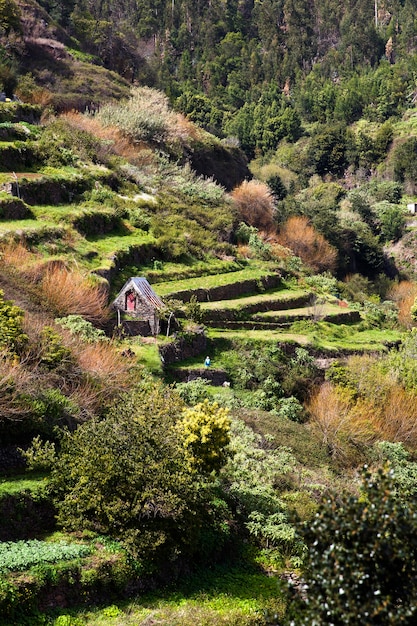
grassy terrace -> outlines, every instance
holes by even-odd
[[[269,330],[232,330],[212,329],[208,330],[208,336],[215,344],[217,340],[225,340],[241,341],[250,340],[275,343],[280,342],[294,342],[306,346],[327,351],[344,351],[348,352],[363,351],[381,351],[385,349],[386,342],[392,342],[398,340],[402,337],[402,333],[398,331],[373,329],[369,330],[360,330],[350,326],[339,326],[326,323],[324,327],[319,325],[311,324],[311,328],[303,328],[299,333],[295,330],[291,331]],[[201,358],[195,363],[195,367],[201,367]],[[221,366],[218,360],[212,366]]]
[[[217,268],[216,273],[187,279],[157,283],[154,287],[155,291],[161,296],[173,295],[178,292],[199,289],[208,289],[220,286],[230,285],[247,280],[258,280],[265,276],[276,273],[277,268],[261,264],[252,265],[242,269],[238,269],[239,265],[236,265],[236,270],[231,271],[227,268],[225,273],[219,273]],[[230,268],[230,263],[225,267]]]
[[[276,311],[272,310],[258,313],[254,318],[264,321],[273,321],[280,318],[303,317],[314,317],[318,319],[329,316],[342,315],[349,315],[352,311],[349,309],[342,309],[336,304],[330,303],[326,303],[315,306],[315,305],[285,310],[278,310]]]
[[[280,584],[275,577],[268,577],[256,567],[251,567],[227,569],[219,567],[211,571],[206,569],[176,588],[168,590],[164,593],[144,594],[134,601],[120,603],[109,607],[87,609],[77,614],[84,624],[91,626],[103,626],[110,623],[116,626],[134,626],[152,624],[168,624],[172,626],[188,626],[192,624],[202,624],[209,626],[215,624],[229,626],[236,624],[243,626],[254,626],[263,612],[267,611],[280,617],[284,614],[284,602],[280,597]],[[73,613],[67,610],[67,614]]]
[[[303,289],[287,289],[285,288],[278,290],[268,290],[261,294],[240,297],[235,299],[209,302],[201,303],[201,307],[203,311],[208,311],[222,309],[228,310],[237,309],[241,309],[267,301],[271,303],[271,305],[275,303],[287,303],[295,299],[302,298],[308,298],[312,293]],[[307,311],[304,307],[303,312]]]

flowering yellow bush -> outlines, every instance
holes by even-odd
[[[230,437],[230,422],[228,409],[219,407],[217,403],[211,403],[207,400],[183,411],[182,418],[177,425],[183,444],[187,451],[191,468],[204,473],[218,472],[227,460],[227,449]]]

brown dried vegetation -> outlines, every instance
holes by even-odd
[[[411,308],[417,296],[417,284],[411,281],[403,280],[393,285],[388,294],[388,298],[396,303],[398,307],[398,321],[406,328],[411,328],[413,325],[413,321],[411,317]]]
[[[239,219],[251,226],[268,232],[275,229],[274,218],[274,205],[273,196],[269,187],[265,183],[254,180],[249,181],[245,181],[231,192],[232,198],[237,208]]]
[[[286,221],[277,237],[278,242],[283,246],[291,249],[295,255],[301,258],[303,262],[316,272],[322,272],[327,270],[334,271],[336,267],[337,257],[337,252],[320,233],[317,232],[306,217],[294,216]]]
[[[41,282],[40,287],[42,296],[47,302],[49,307],[56,316],[63,316],[74,314],[81,315],[87,320],[98,325],[102,324],[108,319],[109,313],[107,305],[107,294],[101,285],[95,284],[87,277],[76,271],[71,271],[61,267],[48,268]]]

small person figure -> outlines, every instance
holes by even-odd
[[[204,363],[205,367],[208,368],[210,366],[211,362],[211,360],[209,356],[207,356]]]

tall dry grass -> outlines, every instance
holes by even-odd
[[[129,160],[133,159],[137,156],[138,148],[131,139],[122,133],[120,129],[115,126],[104,126],[97,117],[74,112],[67,112],[61,116],[71,128],[89,133],[95,137],[103,140],[102,149],[105,154],[114,154],[118,156],[122,156]]]
[[[97,325],[103,325],[109,317],[109,310],[107,304],[107,294],[101,285],[95,284],[87,277],[77,271],[55,266],[48,269],[42,279],[40,286],[41,295],[55,315],[61,317],[72,314],[81,315],[87,320]]]
[[[275,230],[274,213],[275,210],[273,196],[269,187],[265,183],[254,180],[249,181],[244,181],[231,192],[231,196],[237,209],[240,220],[245,222],[249,225],[265,231]]]
[[[66,334],[66,342],[70,347],[76,359],[82,375],[72,380],[68,392],[69,397],[81,408],[81,419],[87,419],[102,412],[103,408],[114,400],[119,394],[128,390],[134,378],[131,360],[123,356],[117,349],[111,341],[100,341],[93,343],[86,343],[74,335]]]
[[[397,384],[390,391],[378,417],[378,426],[381,438],[388,441],[395,442],[401,442],[406,446],[415,449],[417,445],[417,398],[416,394],[405,390]]]
[[[345,395],[330,383],[324,383],[320,388],[310,399],[307,406],[312,427],[320,436],[327,449],[334,459],[346,465],[356,464],[360,457],[362,447],[370,445],[377,440],[378,434],[375,421],[376,416],[374,404],[363,401],[355,403],[349,395]]]
[[[97,119],[104,127],[117,128],[124,135],[136,142],[162,143],[185,146],[202,135],[202,131],[182,115],[170,109],[168,98],[162,92],[145,86],[133,89],[129,99],[120,103],[110,103],[102,107],[97,115]]]
[[[12,272],[16,272],[30,279],[33,274],[37,275],[37,268],[41,260],[41,256],[32,252],[21,242],[10,241],[1,245],[0,250],[0,259],[3,268]]]
[[[337,263],[337,251],[321,234],[317,232],[306,217],[298,216],[293,216],[288,219],[281,229],[277,237],[277,241],[283,246],[291,249],[295,255],[301,258],[303,262],[317,272],[334,271]]]

